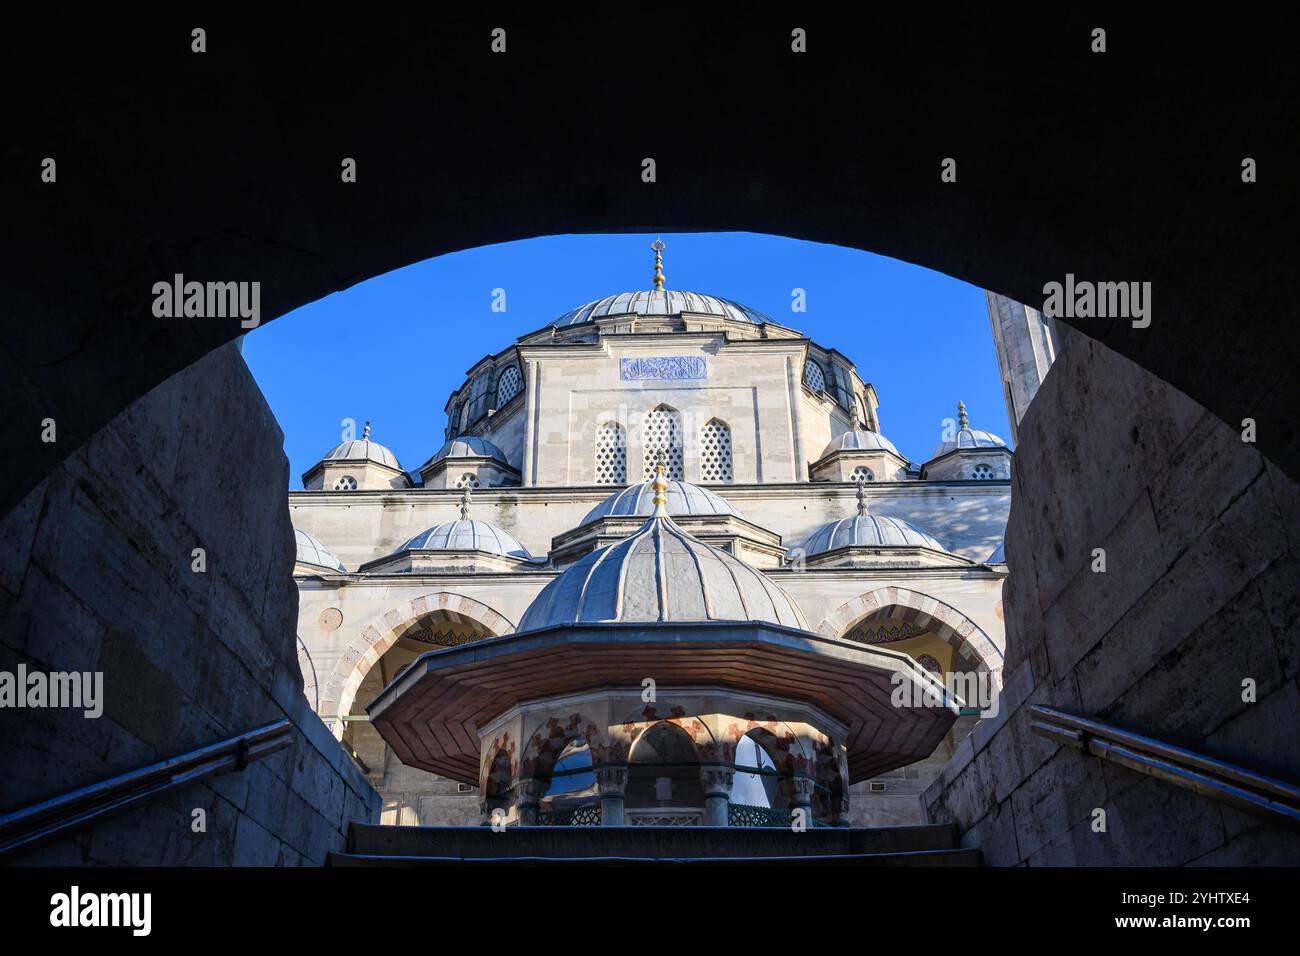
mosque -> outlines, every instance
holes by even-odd
[[[447,401],[445,441],[413,471],[366,430],[325,454],[288,498],[297,538],[298,644],[306,696],[384,797],[381,823],[432,825],[567,825],[876,826],[921,822],[920,795],[979,719],[981,703],[952,694],[948,676],[974,674],[999,687],[1005,642],[1001,606],[1012,451],[997,435],[971,426],[964,404],[926,462],[911,462],[884,435],[876,392],[848,357],[736,301],[666,288],[658,242],[652,290],[596,298],[476,363]],[[1004,374],[1017,364],[990,296],[995,339]],[[926,690],[931,706],[898,706],[898,686]]]

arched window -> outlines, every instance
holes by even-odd
[[[671,480],[684,480],[683,467],[682,432],[678,413],[668,405],[659,405],[645,416],[643,431],[643,444],[645,455],[645,475],[647,479],[653,478],[660,451],[664,454],[667,476]]]
[[[333,490],[340,491],[349,491],[358,489],[358,483],[354,476],[345,475],[338,478],[333,485]]]
[[[733,478],[731,432],[726,424],[716,419],[711,419],[704,427],[701,438],[700,455],[701,480],[708,482],[731,482]]]
[[[623,428],[619,423],[611,421],[603,424],[597,429],[595,447],[595,484],[627,484],[626,451],[626,436]]]
[[[552,769],[550,781],[542,800],[563,796],[569,798],[594,795],[596,782],[590,748],[583,738],[575,738],[562,750]]]
[[[480,480],[474,473],[464,473],[456,481],[454,487],[458,489],[468,487],[472,489],[478,489],[480,486]]]
[[[942,669],[937,659],[928,654],[922,654],[917,659],[919,664],[927,671],[938,676],[942,676]]]
[[[661,722],[647,729],[637,741],[630,754],[628,780],[625,792],[625,805],[627,809],[648,808],[703,808],[704,795],[695,747],[689,735],[673,724]]]
[[[851,476],[851,480],[855,482],[871,482],[875,480],[874,474],[871,469],[865,466],[858,466],[853,469]]]
[[[804,374],[804,382],[811,390],[819,394],[825,390],[825,375],[823,369],[815,360],[808,358],[805,363]]]
[[[510,402],[522,390],[522,378],[517,365],[509,365],[501,374],[498,380],[497,391],[496,407],[501,408]]]
[[[994,478],[994,470],[990,465],[982,463],[974,465],[972,472],[972,478],[978,480],[989,480]]]
[[[770,808],[775,806],[780,782],[775,762],[767,750],[750,735],[746,735],[737,744],[735,760],[736,769],[729,798],[732,803],[748,806]]]

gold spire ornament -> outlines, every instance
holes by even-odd
[[[653,493],[652,502],[654,506],[653,517],[669,517],[666,509],[668,484],[666,477],[665,455],[662,449],[658,453],[655,468],[655,476],[651,485]]]
[[[462,494],[460,501],[460,516],[461,520],[468,520],[471,501],[471,489],[468,484],[463,487]]]
[[[666,246],[659,237],[649,246],[655,253],[655,273],[653,279],[654,285],[656,290],[661,291],[664,289],[665,279],[662,269],[662,253]]]

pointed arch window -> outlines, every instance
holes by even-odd
[[[658,405],[647,414],[644,421],[643,438],[645,475],[648,480],[653,477],[656,463],[661,452],[664,456],[667,474],[670,480],[684,480],[683,465],[682,431],[678,411],[666,405]]]
[[[595,450],[595,483],[622,485],[627,483],[626,451],[626,433],[619,423],[611,421],[599,426],[596,437]]]
[[[518,366],[512,364],[503,371],[498,379],[496,407],[501,408],[508,404],[522,389],[522,378]]]
[[[731,431],[725,423],[717,419],[713,419],[706,423],[702,431],[700,449],[700,466],[701,480],[707,482],[729,482],[733,481],[732,446]]]
[[[814,360],[810,358],[805,361],[804,378],[805,384],[814,392],[819,394],[825,391],[826,383],[823,368]]]

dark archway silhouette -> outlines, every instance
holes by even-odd
[[[163,12],[140,24],[52,17],[12,28],[24,39],[4,62],[10,90],[41,76],[40,90],[11,99],[4,174],[6,322],[0,328],[0,434],[11,456],[0,504],[4,514],[53,467],[136,398],[242,330],[238,319],[157,318],[152,286],[180,274],[195,281],[259,281],[262,322],[363,279],[430,256],[489,243],[561,232],[744,229],[841,244],[912,261],[1028,302],[1041,301],[1043,284],[1066,276],[1153,283],[1153,324],[1138,330],[1124,320],[1079,320],[1078,327],[1189,394],[1231,424],[1257,418],[1260,448],[1294,478],[1298,463],[1289,384],[1298,356],[1290,327],[1293,293],[1279,266],[1295,259],[1296,68],[1288,30],[1266,23],[1267,14],[1215,25],[1109,12],[1110,52],[1093,55],[1082,13],[977,9],[935,18],[926,11],[874,10],[858,29],[845,29],[842,11],[798,11],[798,25],[703,11],[608,11],[427,19],[385,11],[314,23],[295,11],[259,10],[255,22],[208,20],[208,53],[191,54],[189,15]],[[808,54],[790,52],[790,26],[807,29]],[[490,29],[507,28],[508,53],[490,54]],[[1258,161],[1258,183],[1241,182],[1243,156]],[[940,162],[957,159],[957,183],[941,183]],[[57,160],[57,183],[41,182],[42,158]],[[341,163],[356,159],[357,183],[341,183]],[[41,442],[43,420],[57,421],[58,442]],[[642,181],[643,159],[655,160],[655,183]]]

